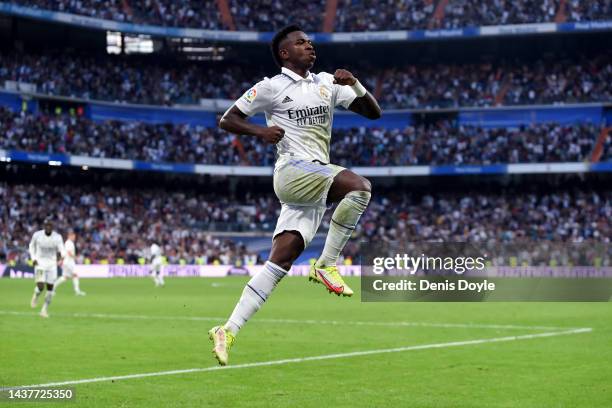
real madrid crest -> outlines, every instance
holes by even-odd
[[[331,97],[331,94],[329,90],[324,85],[320,85],[319,87],[319,91],[320,95],[325,101],[329,101]]]

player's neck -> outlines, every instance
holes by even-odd
[[[309,74],[309,70],[307,68],[303,68],[297,67],[291,64],[292,63],[287,63],[284,67],[299,75],[303,78],[307,78]]]

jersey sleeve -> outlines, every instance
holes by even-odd
[[[268,78],[264,78],[264,79],[248,90],[234,103],[236,107],[247,116],[252,116],[258,113],[264,112],[271,109],[274,95],[274,93]]]
[[[36,251],[37,241],[36,243],[37,237],[37,233],[33,234],[32,238],[29,244],[29,249],[30,259],[35,260],[36,260]]]
[[[334,84],[335,102],[335,106],[342,106],[346,109],[348,109],[350,105],[354,100],[357,96],[350,86]]]

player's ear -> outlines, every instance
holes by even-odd
[[[279,50],[279,55],[281,59],[281,60],[288,59],[289,55],[289,53],[287,49],[285,48],[283,48]]]

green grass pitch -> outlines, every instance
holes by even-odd
[[[323,287],[308,283],[306,278],[286,278],[254,319],[241,331],[230,357],[230,366],[252,363],[424,345],[422,349],[301,361],[292,360],[286,363],[104,381],[72,385],[76,400],[51,406],[120,407],[446,407],[612,407],[612,303],[360,303],[358,291],[354,298],[341,298],[327,294]],[[74,297],[70,281],[60,288],[51,306],[49,320],[41,319],[29,306],[34,281],[0,279],[0,386],[6,387],[216,366],[206,331],[230,313],[247,279],[237,277],[218,279],[169,278],[165,288],[156,289],[150,279],[120,279],[82,280],[81,287],[89,294],[85,297]],[[472,344],[462,342],[560,331],[559,327],[592,328],[591,332]],[[401,325],[397,322],[431,323],[423,325]],[[359,289],[358,280],[351,279],[352,287]],[[21,402],[21,408],[34,405]],[[530,327],[500,327],[507,325]]]

